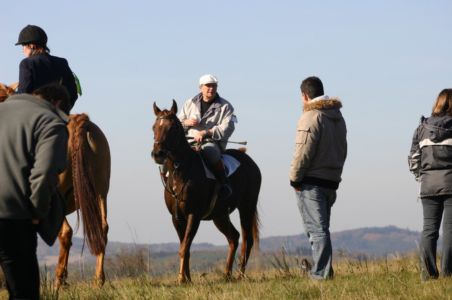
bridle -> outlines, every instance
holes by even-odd
[[[172,133],[170,132],[177,129],[175,126],[176,123],[174,121],[175,116],[173,114],[169,114],[169,115],[158,116],[156,119],[156,122],[160,120],[163,121],[163,120],[167,120],[172,121],[172,123],[167,135]],[[154,145],[162,145],[165,143],[160,140],[156,140],[154,136]],[[165,154],[165,158],[169,157],[168,156],[171,152],[171,150],[165,149],[160,151],[163,151]],[[174,145],[174,148],[177,148],[179,146],[180,142],[178,139]]]
[[[174,214],[176,220],[178,220],[178,208],[180,200],[180,194],[183,192],[186,182],[184,182],[181,189],[179,193],[176,193],[172,187],[167,184],[168,180],[172,182],[175,176],[181,165],[179,162],[174,161],[173,164],[174,169],[168,176],[167,180],[165,180],[165,172],[162,165],[159,168],[161,180],[165,190],[175,199],[175,203]],[[158,116],[156,119],[156,123],[160,120],[168,120],[172,121],[171,127],[167,133],[170,133],[174,125],[174,115],[171,114],[169,115]],[[171,150],[166,149],[162,150],[165,161],[171,155]],[[154,145],[162,145],[164,142],[154,139]],[[178,141],[175,145],[176,148],[180,142]]]

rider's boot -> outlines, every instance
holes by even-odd
[[[232,190],[227,176],[226,175],[225,168],[223,163],[220,159],[214,166],[214,172],[217,179],[221,186],[218,192],[218,197],[222,199],[225,199],[232,195]]]

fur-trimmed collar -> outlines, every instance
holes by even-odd
[[[309,101],[310,102],[304,104],[304,111],[318,110],[335,109],[339,109],[343,106],[339,98],[335,97],[322,96],[313,99]]]

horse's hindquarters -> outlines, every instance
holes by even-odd
[[[93,172],[97,173],[95,177],[95,183],[100,194],[106,197],[106,195],[109,189],[110,176],[111,172],[111,161],[110,150],[108,142],[104,134],[98,126],[94,123],[90,122],[88,126],[87,135],[88,142],[90,151],[87,151],[90,158],[90,162]]]

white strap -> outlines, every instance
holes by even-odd
[[[429,139],[425,139],[420,142],[419,143],[420,148],[422,148],[426,146],[452,146],[452,138],[449,138],[437,143],[434,142]]]

